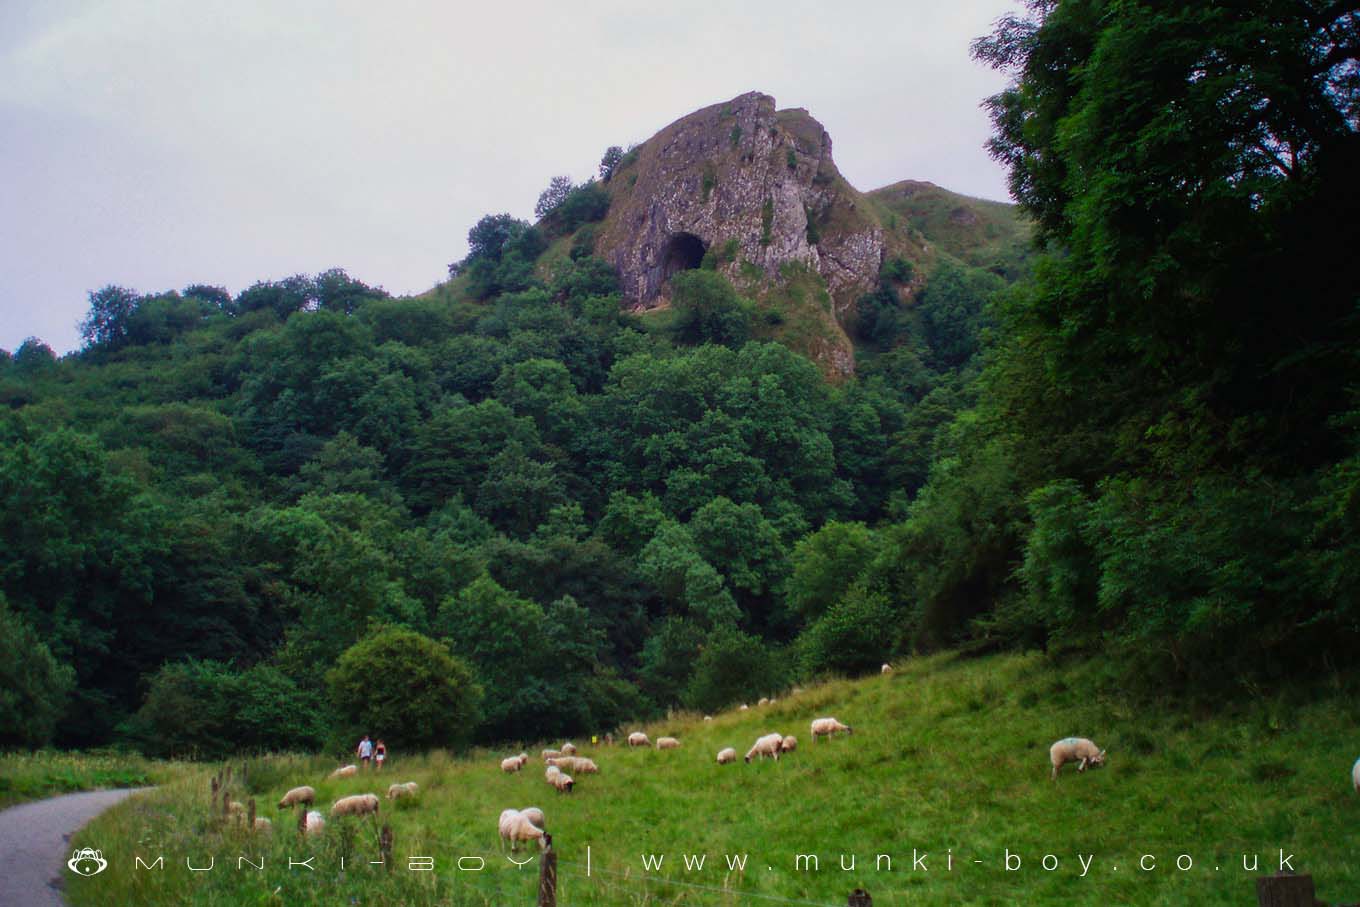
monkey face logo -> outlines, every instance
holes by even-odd
[[[97,875],[106,869],[107,863],[99,850],[88,848],[73,851],[72,858],[67,861],[68,868],[74,873],[87,877]]]

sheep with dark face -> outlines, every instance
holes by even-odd
[[[736,750],[730,746],[719,751],[716,758],[717,764],[722,765],[736,762]]]

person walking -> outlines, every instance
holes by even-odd
[[[378,738],[374,751],[375,767],[379,772],[383,766],[387,751],[384,741]]]
[[[373,744],[368,735],[365,735],[357,746],[357,754],[361,761],[361,767],[367,767],[370,763],[373,752]]]

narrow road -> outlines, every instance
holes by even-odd
[[[69,837],[101,812],[143,788],[84,792],[54,797],[13,807],[0,812],[0,907],[64,907],[59,888],[69,871],[65,865],[74,848],[69,845]]]

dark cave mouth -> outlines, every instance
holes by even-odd
[[[686,231],[673,235],[667,244],[663,258],[663,267],[662,274],[663,280],[668,280],[675,272],[699,268],[708,246],[697,236]]]

